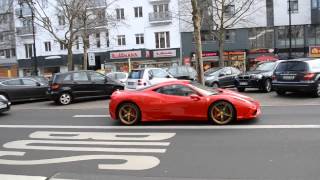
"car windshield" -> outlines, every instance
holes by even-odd
[[[205,72],[204,71],[204,76],[209,76],[214,73],[222,69],[220,68],[212,68],[210,69]]]
[[[297,61],[290,61],[286,62],[283,62],[278,65],[280,66],[278,66],[276,71],[278,72],[281,71],[279,72],[288,71],[302,71],[300,72],[307,71],[308,69],[308,67],[306,63],[305,62]]]
[[[128,78],[131,79],[142,79],[144,71],[145,70],[134,70],[132,71],[131,71]]]
[[[189,76],[193,78],[196,77],[196,72],[192,67],[184,66],[178,66],[176,67],[172,67],[168,69],[168,71],[171,75],[175,77],[184,76]]]
[[[261,71],[271,71],[274,67],[276,63],[274,62],[269,62],[267,63],[263,63],[258,65],[254,70]]]
[[[208,87],[196,82],[194,82],[190,84],[193,88],[202,94],[206,96],[210,96],[213,95],[218,94],[218,91],[212,88]]]

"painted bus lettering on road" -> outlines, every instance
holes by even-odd
[[[165,153],[166,151],[165,147],[169,146],[171,142],[163,142],[175,136],[175,133],[115,133],[93,132],[65,132],[43,131],[38,131],[28,135],[32,140],[20,140],[9,142],[4,144],[3,147],[7,149],[26,150],[39,150],[46,151],[50,150],[61,151],[69,151],[74,152],[78,151],[85,152],[100,152],[99,154],[93,155],[88,155],[72,156],[55,158],[26,160],[19,160],[1,159],[6,156],[17,156],[24,157],[26,152],[18,151],[0,151],[0,164],[5,165],[41,165],[73,162],[93,160],[121,160],[121,163],[115,164],[98,164],[98,169],[113,170],[144,170],[156,167],[160,162],[159,158],[149,155],[150,153]],[[120,155],[100,154],[101,152],[116,153],[140,153],[137,155]],[[102,146],[113,146],[111,147],[100,147]],[[157,146],[162,148],[153,148]],[[74,147],[71,145],[78,145]],[[83,145],[81,148],[79,145]],[[97,147],[94,145],[100,145]],[[124,148],[120,146],[126,146]],[[148,155],[144,155],[146,152]]]

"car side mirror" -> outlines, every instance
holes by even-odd
[[[149,80],[152,80],[153,79],[153,75],[151,74],[149,74]]]
[[[41,83],[37,82],[36,81],[36,86],[41,86]]]
[[[219,77],[222,77],[226,75],[227,74],[221,73],[220,72]]]
[[[199,101],[201,99],[199,95],[195,94],[191,94],[190,97],[192,99],[196,101]]]

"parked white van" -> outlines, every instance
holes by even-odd
[[[132,70],[129,74],[126,84],[126,88],[129,89],[137,89],[146,87],[152,85],[157,84],[163,82],[171,81],[174,80],[178,80],[172,77],[168,72],[163,69],[159,68],[146,68],[144,69],[138,69]]]

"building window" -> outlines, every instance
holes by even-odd
[[[156,48],[170,48],[170,36],[169,32],[156,32],[155,35],[155,40]]]
[[[46,53],[47,52],[51,51],[51,42],[44,42],[45,48]]]
[[[96,33],[96,44],[97,48],[100,48],[101,47],[100,34],[101,33]]]
[[[12,57],[15,57],[16,55],[16,50],[17,49],[13,48],[12,47],[11,52]]]
[[[62,15],[58,16],[58,21],[59,25],[65,25],[66,24],[65,20],[65,16],[60,16]]]
[[[225,41],[234,41],[235,37],[235,32],[232,30],[226,30],[225,33]]]
[[[106,36],[106,46],[109,47],[110,45],[109,35],[109,31],[107,29]]]
[[[224,14],[226,17],[230,17],[234,15],[235,13],[235,5],[229,5],[225,6]]]
[[[116,9],[116,14],[117,20],[125,19],[124,16],[124,9],[122,8],[120,9]]]
[[[136,18],[141,17],[143,17],[142,7],[134,7],[135,16]]]
[[[4,57],[5,55],[5,50],[0,50],[0,57]]]
[[[118,45],[121,46],[127,45],[126,44],[126,42],[125,35],[118,35],[117,37],[118,41]]]
[[[31,58],[33,55],[33,44],[24,44],[25,48],[25,52],[26,58]]]
[[[291,12],[292,13],[298,13],[298,0],[288,0],[288,14],[290,10]]]
[[[136,44],[144,44],[144,34],[137,34],[135,35],[136,37]]]
[[[155,13],[159,13],[168,12],[169,11],[169,7],[168,4],[156,4],[158,5],[153,5],[154,14]]]
[[[60,42],[60,50],[66,50],[67,49],[66,44],[66,40],[62,40],[62,42]]]
[[[5,52],[5,56],[6,58],[10,58],[11,57],[10,54],[10,49],[6,49]]]

